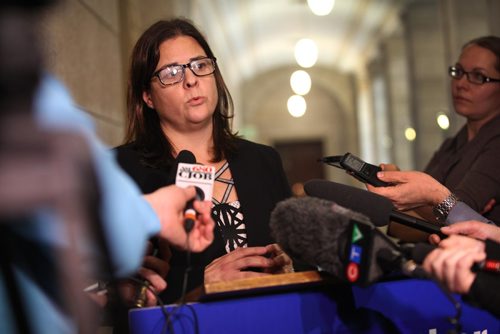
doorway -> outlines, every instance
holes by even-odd
[[[324,165],[317,160],[323,156],[323,142],[320,140],[308,140],[306,141],[281,141],[275,142],[274,146],[279,153],[283,162],[283,166],[293,193],[296,196],[304,196],[303,185],[306,181],[313,179],[324,179],[325,177]]]

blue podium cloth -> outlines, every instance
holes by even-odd
[[[299,333],[321,334],[338,333],[446,333],[453,328],[448,319],[456,315],[456,308],[433,281],[408,279],[374,284],[366,288],[345,285],[327,286],[317,289],[288,292],[189,304],[176,309],[174,305],[166,307],[165,312],[170,315],[172,332],[164,328],[167,315],[158,307],[131,310],[129,316],[130,327],[133,334],[171,333],[179,334],[192,333],[284,333],[288,334]],[[461,302],[462,314],[460,321],[463,333],[500,333],[500,320],[489,313]]]

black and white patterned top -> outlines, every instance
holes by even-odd
[[[212,215],[222,236],[225,245],[225,249],[228,253],[240,247],[247,247],[248,245],[246,227],[244,223],[243,215],[240,209],[240,201],[226,202],[234,186],[234,180],[220,177],[227,170],[229,166],[228,162],[226,162],[215,174],[215,182],[221,182],[227,185],[223,197],[220,202],[212,197],[213,208],[212,206]]]

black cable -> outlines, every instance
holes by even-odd
[[[196,312],[192,306],[190,305],[186,305],[186,306],[191,312],[193,316],[193,321],[195,330],[195,334],[198,334],[199,332],[199,323],[198,318]]]
[[[181,297],[179,304],[174,307],[171,311],[168,311],[165,304],[160,297],[158,293],[151,284],[145,285],[146,288],[154,294],[161,311],[165,319],[165,323],[160,333],[166,333],[175,334],[173,326],[173,318],[178,312],[180,308],[185,305],[189,309],[193,316],[193,323],[196,334],[200,333],[199,332],[199,323],[197,315],[194,309],[190,305],[186,305],[187,284],[189,276],[189,272],[191,271],[191,253],[189,245],[189,237],[186,238],[186,259],[187,267],[185,271],[183,280]],[[128,278],[144,287],[144,282],[145,281],[141,279],[136,277],[130,277]]]
[[[458,334],[462,333],[462,326],[460,322],[460,320],[462,313],[462,307],[460,302],[456,300],[452,294],[443,286],[441,287],[444,292],[444,293],[447,298],[453,305],[456,311],[455,315],[451,317],[448,317],[449,322],[454,326],[454,329],[448,331],[448,334]]]
[[[159,293],[156,290],[151,284],[144,284],[144,280],[140,278],[134,277],[129,277],[128,279],[145,287],[151,292],[153,293],[160,307],[160,309],[165,319],[169,319],[167,318],[170,317],[170,313],[167,311],[166,306],[160,297]],[[164,329],[162,329],[161,333],[164,333]],[[172,334],[173,333],[173,329],[171,329]]]
[[[186,269],[184,273],[182,288],[181,297],[179,303],[173,308],[171,312],[167,312],[163,303],[161,307],[163,309],[163,313],[165,317],[165,324],[163,328],[162,333],[166,333],[175,334],[172,322],[173,318],[178,312],[186,303],[187,286],[190,270],[191,272],[191,254],[189,242],[189,234],[187,234],[186,241]],[[193,316],[194,325],[196,334],[199,333],[199,329],[198,318],[193,308],[187,305]],[[169,332],[165,332],[166,329]]]
[[[182,291],[179,305],[184,305],[186,301],[187,287],[187,285],[189,274],[192,269],[190,262],[191,254],[191,250],[190,252],[189,247],[186,253],[186,262],[187,266],[185,271],[184,274],[182,287]]]
[[[181,296],[178,304],[169,312],[158,294],[150,284],[142,280],[135,277],[130,279],[136,282],[140,283],[141,288],[150,290],[154,294],[158,304],[160,305],[160,309],[165,319],[165,323],[160,333],[169,333],[174,334],[173,323],[173,317],[178,313],[179,309],[186,305],[187,283],[188,285],[189,274],[192,270],[191,263],[191,253],[189,241],[189,233],[193,227],[185,224],[186,238],[186,269],[183,278]],[[199,333],[199,325],[198,318],[195,311],[191,306],[187,305],[193,316],[193,322],[195,333]],[[197,196],[201,197],[203,200],[203,193],[198,192],[201,189],[197,188]]]

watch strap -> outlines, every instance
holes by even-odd
[[[443,222],[445,221],[449,213],[455,205],[456,204],[458,200],[457,196],[452,193],[451,192],[449,196],[448,196],[440,203],[433,208],[433,212],[435,216],[438,221]]]

